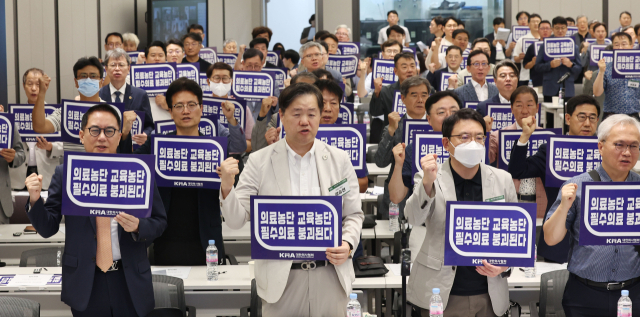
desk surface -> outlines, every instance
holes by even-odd
[[[60,231],[51,237],[47,239],[44,238],[38,234],[23,234],[17,237],[12,236],[14,232],[22,232],[27,225],[28,224],[4,224],[0,226],[0,244],[7,243],[55,243],[64,242],[65,238],[65,234]],[[60,224],[60,228],[64,228],[64,224]]]
[[[385,167],[379,167],[374,163],[367,163],[367,168],[370,176],[384,175],[388,175],[390,170],[390,165],[389,165]]]

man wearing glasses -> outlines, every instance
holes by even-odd
[[[154,128],[154,123],[149,100],[147,93],[143,90],[126,83],[126,79],[129,73],[130,61],[129,55],[122,48],[117,48],[108,52],[105,58],[107,67],[106,66],[107,75],[111,82],[100,89],[100,98],[115,103],[124,103],[125,107],[124,117],[132,116],[136,117],[135,111],[145,111],[144,126],[143,132],[132,136],[133,141],[139,145],[144,144]],[[147,47],[147,61],[149,62],[155,59],[156,52]]]
[[[113,32],[106,35],[105,39],[105,43],[104,48],[106,53],[107,52],[117,48],[123,48],[123,44],[124,42],[122,34],[121,34],[117,32]]]
[[[201,188],[195,188],[159,187],[159,192],[167,212],[168,221],[166,230],[154,243],[155,265],[205,265],[206,256],[205,252],[209,240],[214,240],[219,252],[219,263],[224,263],[225,255],[221,224],[219,194],[218,190]],[[169,132],[168,135],[189,136],[197,137],[203,135],[198,128],[202,114],[202,105],[203,93],[199,84],[189,79],[182,77],[172,82],[166,92],[166,96],[170,114],[176,126],[176,131]],[[217,131],[217,137],[227,137],[228,142],[227,149],[228,153],[241,153],[245,151],[247,146],[244,134],[233,114],[235,108],[230,102],[222,103],[221,115],[225,116],[228,122],[228,129],[218,122]],[[133,154],[152,154],[151,147],[151,138],[146,143],[136,150]]]
[[[544,102],[552,102],[552,97],[558,95],[561,88],[565,88],[564,98],[567,100],[575,95],[575,89],[574,84],[576,77],[582,72],[582,66],[580,63],[580,53],[577,47],[574,48],[574,60],[565,57],[546,62],[544,58],[544,44],[541,44],[534,67],[535,71],[543,74],[543,88]],[[559,16],[552,19],[552,25],[554,37],[559,38],[566,36],[567,28],[567,20],[563,17]],[[569,71],[570,75],[563,83],[558,84],[557,81]]]
[[[442,73],[450,73],[457,74],[463,71],[465,68],[460,67],[463,60],[462,51],[460,48],[454,45],[452,45],[447,48],[446,53],[446,66],[434,72],[427,75],[427,78],[430,82],[433,88],[437,91],[441,91],[442,77]],[[453,86],[457,84],[457,79],[455,79],[455,76],[451,76],[448,84]]]
[[[481,50],[474,50],[469,55],[467,61],[467,70],[471,73],[472,79],[469,83],[455,89],[454,92],[459,96],[463,103],[466,101],[484,101],[493,97],[498,94],[498,88],[494,85],[489,85],[486,78],[490,68],[489,65],[489,55]]]
[[[510,162],[508,170],[514,179],[540,178],[542,183],[545,184],[547,160],[547,144],[545,143],[540,145],[536,154],[527,157],[528,142],[531,135],[535,130],[535,121],[533,117],[523,119],[522,135],[512,150]],[[597,129],[600,112],[600,107],[597,101],[593,97],[585,95],[580,95],[570,99],[567,103],[565,121],[569,128],[568,135],[581,136],[591,136],[595,135]],[[550,246],[545,242],[543,230],[538,240],[538,254],[547,260],[559,263],[563,263],[567,262],[570,240],[568,235],[559,243],[553,246]],[[553,198],[558,196],[559,188],[553,187],[545,186],[544,190],[548,201],[544,212],[548,213],[551,207],[554,202]]]
[[[491,63],[491,46],[489,40],[485,38],[476,38],[471,46],[471,51],[480,50],[486,53],[489,57],[489,66],[488,70],[487,75],[493,75],[495,68],[495,64]],[[457,79],[457,87],[462,87],[465,83],[465,77],[471,76],[471,74],[467,68],[464,68],[456,75]],[[469,54],[469,49],[465,51]]]
[[[463,108],[445,119],[442,128],[442,144],[451,157],[438,167],[436,154],[427,154],[420,161],[422,170],[413,177],[415,182],[413,192],[406,202],[405,215],[414,228],[423,224],[427,227],[426,234],[416,261],[411,270],[411,278],[407,287],[407,299],[420,311],[422,316],[429,316],[430,300],[434,286],[440,288],[444,306],[444,314],[454,316],[502,316],[509,306],[507,277],[511,274],[507,267],[494,266],[483,260],[483,266],[444,266],[444,248],[446,216],[446,205],[448,201],[471,201],[482,202],[501,197],[503,202],[517,202],[516,192],[510,175],[506,172],[481,163],[482,159],[485,155],[485,122],[480,114],[473,109]]]
[[[581,191],[583,182],[599,181],[604,182],[640,182],[640,176],[631,171],[640,156],[639,146],[640,142],[640,123],[635,119],[622,114],[615,114],[602,121],[597,131],[598,147],[603,162],[595,170],[596,174],[587,172],[574,177],[564,183],[556,200],[550,209],[543,227],[545,241],[549,245],[556,245],[569,235],[571,252],[568,258],[568,270],[570,274],[565,288],[562,305],[567,316],[615,316],[620,296],[621,290],[629,290],[629,295],[633,303],[640,301],[640,254],[634,245],[592,245],[584,246],[579,243],[584,227],[580,228],[580,220],[582,216],[582,202],[584,197]],[[640,305],[633,305],[633,315],[640,314]]]
[[[626,114],[640,120],[638,113],[640,110],[640,105],[638,101],[640,98],[640,88],[637,79],[616,79],[612,78],[612,67],[613,63],[607,63],[602,58],[598,63],[599,71],[594,83],[593,88],[595,96],[600,96],[604,93],[605,94],[603,107],[604,119],[613,114]],[[613,35],[612,39],[613,45],[613,49],[632,49],[634,44],[629,34],[620,32]]]
[[[206,73],[211,64],[200,57],[199,55],[202,44],[202,38],[199,34],[195,33],[187,33],[182,39],[184,48],[186,55],[181,63],[199,63],[200,68],[199,69],[200,73]]]
[[[409,78],[417,75],[417,69],[413,54],[408,52],[401,52],[394,56],[394,72],[398,77],[398,81],[385,87],[382,86],[382,78],[378,78],[374,79],[375,89],[370,104],[370,108],[369,112],[372,117],[379,116],[383,116],[385,126],[390,124],[388,115],[393,112],[395,91],[400,89],[402,83]]]
[[[359,62],[359,70],[358,74],[360,79],[366,74],[365,80],[358,80],[357,87],[358,94],[360,98],[364,98],[373,92],[374,88],[371,87],[372,80],[372,72],[366,73],[369,69],[371,58],[366,58],[365,60]],[[382,44],[381,48],[382,52],[382,58],[387,60],[391,60],[398,54],[402,51],[402,47],[400,43],[394,40],[388,40]],[[378,81],[382,84],[382,77]]]

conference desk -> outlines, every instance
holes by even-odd
[[[379,167],[374,163],[367,163],[367,168],[370,176],[372,177],[380,175],[388,175],[390,170],[390,165],[389,165],[385,167]]]

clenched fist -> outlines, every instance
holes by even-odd
[[[458,76],[456,73],[448,78],[448,89],[456,89],[458,85]]]
[[[235,106],[232,102],[228,101],[226,101],[222,103],[222,111],[227,120],[231,126],[235,126],[237,125],[237,121],[234,116]]]
[[[383,78],[381,77],[377,78],[376,78],[372,81],[374,81],[374,92],[376,96],[376,97],[380,95],[379,94],[382,88],[383,84]]]
[[[600,71],[600,73],[601,73],[605,72],[606,68],[606,62],[604,58],[602,58],[602,59],[598,61],[598,67]]]
[[[570,183],[562,187],[561,192],[562,196],[561,197],[561,201],[560,206],[565,209],[563,210],[568,210],[576,199],[576,196],[578,185],[574,183]]]
[[[529,136],[535,131],[536,127],[536,123],[535,116],[527,116],[529,117],[524,117],[522,120],[522,134],[525,135]]]
[[[392,150],[395,161],[396,166],[401,165],[404,163],[405,157],[405,152],[406,144],[404,143],[398,143]]]
[[[390,136],[393,136],[398,128],[399,122],[401,119],[401,117],[398,112],[391,112],[393,113],[389,113],[388,118],[389,124],[388,128],[388,132]]]
[[[259,116],[261,117],[265,117],[271,108],[276,106],[278,101],[278,98],[274,96],[270,96],[272,97],[267,97],[262,100],[261,108],[260,111]]]
[[[281,128],[279,127],[275,128],[271,127],[265,134],[265,138],[267,142],[268,145],[270,145],[278,141],[281,130]]]
[[[42,181],[43,177],[34,173],[33,173],[27,177],[25,181],[25,185],[29,193],[31,206],[33,206],[38,199],[40,198],[40,194],[42,189]]]
[[[493,123],[493,118],[490,116],[486,116],[482,118],[484,119],[486,126],[486,131],[484,132],[491,132]]]
[[[233,186],[235,181],[235,177],[239,172],[239,167],[238,163],[239,161],[231,157],[230,157],[223,161],[217,168],[217,173],[221,179],[221,183],[220,188],[223,193],[223,198],[229,193]]]
[[[41,96],[45,96],[50,84],[51,80],[51,78],[46,74],[44,74],[44,75],[38,78],[39,82],[39,93]]]
[[[437,154],[427,154],[420,160],[420,164],[424,173],[423,181],[423,185],[425,189],[426,193],[430,195],[431,193],[432,186],[437,176],[437,172],[438,168],[437,163]]]
[[[122,133],[123,137],[129,134],[130,131],[132,127],[133,122],[137,119],[137,114],[132,110],[128,110],[130,111],[125,111],[123,114],[123,126]]]

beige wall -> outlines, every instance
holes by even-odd
[[[595,19],[602,21],[603,17],[603,7],[602,0],[534,0],[511,0],[512,4],[512,12],[507,14],[511,17],[511,21],[515,22],[515,14],[520,11],[526,11],[530,13],[537,13],[541,16],[543,20],[547,20],[551,21],[555,16],[573,17],[574,19],[579,15],[586,15],[590,20]],[[619,0],[609,0],[610,6],[612,2],[616,2]],[[634,0],[628,1],[633,2]]]
[[[341,24],[345,24],[353,30],[353,16],[352,7],[353,9],[352,1],[358,1],[356,0],[351,0],[347,1],[343,0],[323,0],[323,11],[322,22],[319,26],[323,29],[333,33],[335,31],[335,27]]]
[[[620,27],[619,19],[620,13],[624,11],[628,11],[632,16],[632,22],[631,26],[640,23],[640,1],[636,0],[609,0],[609,29],[612,30],[616,28]]]

